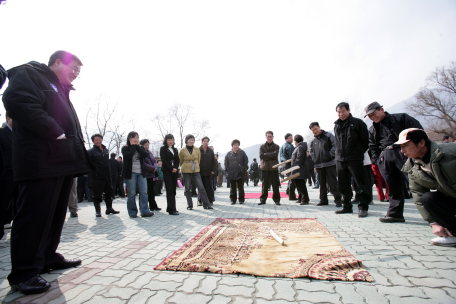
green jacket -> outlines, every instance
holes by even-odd
[[[404,165],[402,171],[408,174],[409,180],[409,184],[413,197],[415,203],[424,220],[428,221],[429,223],[436,222],[428,211],[426,211],[421,202],[421,199],[424,194],[432,189],[436,190],[448,196],[456,198],[456,144],[452,143],[438,144],[432,141],[431,140],[430,149],[431,154],[430,159],[431,169],[435,179],[430,178],[428,174],[421,169],[419,165],[409,158]]]

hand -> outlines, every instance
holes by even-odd
[[[214,172],[211,172],[211,174],[214,174]]]
[[[172,173],[178,172],[176,171],[178,170],[174,168],[172,171]]]
[[[439,224],[436,223],[431,225],[432,227],[432,232],[436,235],[442,237],[448,237],[450,234],[447,232],[448,230]]]

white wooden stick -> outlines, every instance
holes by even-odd
[[[281,172],[282,175],[285,175],[290,172],[294,171],[301,168],[299,166],[295,166],[293,167]]]
[[[291,162],[293,160],[290,159],[286,161],[273,166],[272,168],[277,168]]]
[[[284,244],[284,240],[277,235],[271,228],[270,230],[270,234],[282,245]]]

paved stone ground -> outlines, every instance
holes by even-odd
[[[200,207],[192,211],[187,211],[182,189],[178,189],[177,199],[180,216],[170,216],[162,210],[153,217],[130,219],[126,212],[126,199],[116,199],[114,206],[121,214],[95,218],[92,203],[80,203],[79,218],[67,218],[59,250],[67,258],[79,258],[83,260],[82,267],[53,272],[42,276],[52,283],[52,289],[45,294],[26,296],[10,290],[6,277],[10,270],[9,235],[0,242],[0,299],[6,303],[111,303],[181,303],[189,304],[217,303],[356,303],[456,303],[456,249],[434,246],[429,243],[433,236],[430,227],[422,220],[411,199],[406,202],[405,213],[406,223],[381,224],[377,219],[386,214],[387,204],[375,200],[367,218],[359,219],[356,214],[335,216],[335,204],[318,208],[318,190],[310,189],[311,205],[302,206],[282,198],[282,206],[275,206],[270,198],[266,205],[258,206],[258,200],[248,200],[245,205],[229,205],[228,188],[220,188],[216,194],[215,210],[205,210]],[[376,281],[371,283],[268,278],[243,275],[221,275],[206,273],[167,272],[153,270],[162,260],[180,247],[216,218],[318,218],[347,250],[362,261]],[[166,199],[164,195],[157,198],[158,205],[165,209]],[[257,192],[260,187],[246,187],[246,192]]]

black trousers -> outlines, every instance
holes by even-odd
[[[105,193],[104,198],[107,210],[112,208],[112,193],[113,191],[112,186],[111,179],[98,179],[92,178],[92,185],[93,201],[96,211],[100,211],[100,204],[103,200],[103,193]]]
[[[299,196],[298,201],[304,202],[308,202],[310,201],[306,185],[306,180],[304,179],[293,179],[294,183],[295,183],[299,193]]]
[[[118,177],[117,175],[111,175],[111,180],[112,194],[112,198],[115,199],[115,191],[117,187],[117,183]]]
[[[216,190],[217,186],[217,176],[215,173],[213,176],[212,174],[213,184],[213,189]]]
[[[249,183],[249,178],[246,177],[244,180],[244,181],[247,185],[248,187]]]
[[[177,183],[178,173],[173,173],[165,171],[164,173],[163,171],[164,177],[164,181],[166,190],[167,206],[166,212],[171,213],[175,212],[177,211],[176,206],[176,198],[175,200]]]
[[[383,162],[380,158],[377,165],[378,165],[380,172],[389,188],[389,207],[387,213],[388,217],[403,218],[404,204],[404,192],[406,191],[405,186],[404,177],[401,170],[407,159],[400,151],[400,148],[390,149],[392,150],[387,149],[382,152]]]
[[[351,185],[351,175],[353,177],[358,186],[360,190],[359,195],[359,200],[360,202],[358,206],[358,210],[368,210],[369,204],[372,200],[372,182],[369,186],[366,177],[366,172],[364,169],[363,161],[337,161],[336,163],[338,178],[338,182],[339,190],[342,196],[343,204],[343,209],[351,209],[352,205],[351,200],[353,196]],[[320,188],[324,185],[322,180],[320,180]]]
[[[213,183],[213,177],[211,176],[201,176],[201,179],[208,198],[211,203],[212,203],[215,201]],[[200,193],[198,193],[198,197],[199,201],[201,200],[200,195]]]
[[[259,175],[258,174],[254,174],[253,181],[254,179],[254,186],[258,186],[259,180]]]
[[[230,180],[228,179],[226,179],[227,183],[227,188],[230,188]]]
[[[330,191],[334,198],[336,203],[341,201],[341,195],[338,189],[337,174],[336,165],[322,168],[316,168],[319,180],[317,181],[320,185],[320,201],[324,203],[328,203],[327,192],[328,194],[327,187],[328,183]]]
[[[311,169],[309,169],[310,178],[308,178],[308,183],[310,187],[312,184],[312,180],[315,186],[316,184],[316,178],[315,173],[313,168]]]
[[[123,177],[119,177],[117,181],[116,194],[117,194],[122,197],[125,197],[124,180],[124,178]]]
[[[148,197],[149,209],[152,211],[158,208],[158,206],[155,199],[155,182],[153,179],[155,178],[147,178],[147,189]]]
[[[16,212],[16,201],[19,195],[19,190],[18,183],[12,180],[8,181],[0,181],[0,240],[4,235],[4,225],[11,223],[13,217]]]
[[[436,192],[427,192],[422,196],[421,201],[425,209],[433,216],[437,223],[444,227],[448,229],[453,236],[456,236],[456,198],[450,197],[438,191]]]
[[[160,180],[156,180],[154,181],[155,187],[155,195],[162,194],[161,191],[163,187],[163,179],[158,179]]]
[[[10,285],[16,285],[27,280],[37,274],[43,269],[63,261],[64,257],[56,252],[58,246],[60,242],[61,234],[65,219],[69,197],[73,183],[73,176],[60,177],[19,182],[19,196],[16,203],[17,209],[17,213],[14,219],[11,234],[11,257],[12,269],[8,278]]]
[[[365,165],[364,168],[366,176],[366,183],[369,185],[373,185],[374,183],[373,173],[372,172],[371,165]],[[359,200],[360,189],[356,182],[354,182],[353,185],[353,187],[355,191],[355,199]],[[373,196],[373,188],[372,186],[368,189],[370,189],[370,195]]]
[[[268,196],[268,189],[270,184],[272,185],[273,195],[273,200],[275,203],[280,202],[280,197],[279,186],[280,182],[279,180],[278,171],[269,171],[263,170],[262,175],[263,179],[262,188],[262,194],[260,197],[260,202],[264,202],[267,200]]]
[[[232,202],[236,202],[238,197],[237,192],[237,188],[239,191],[239,202],[244,202],[245,200],[244,184],[245,180],[241,178],[242,179],[235,180],[231,180],[230,197],[230,201]]]

